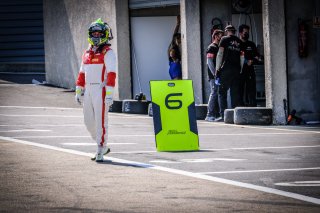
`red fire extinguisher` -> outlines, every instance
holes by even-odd
[[[298,51],[300,58],[307,57],[308,53],[308,30],[306,22],[299,19],[298,22]]]

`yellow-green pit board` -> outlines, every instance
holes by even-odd
[[[173,80],[171,81],[150,81],[150,87],[152,102],[152,110],[157,151],[194,151],[199,150],[199,143],[194,98],[192,80]]]

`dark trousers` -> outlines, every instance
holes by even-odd
[[[223,118],[224,116],[224,110],[227,109],[228,105],[227,100],[227,93],[230,88],[231,103],[231,107],[234,108],[238,106],[239,106],[239,86],[240,78],[239,74],[227,74],[223,76],[221,76],[221,85],[219,85],[218,90],[219,102],[220,110],[220,114]]]
[[[211,90],[208,102],[207,115],[208,116],[217,117],[215,118],[219,117],[219,110],[218,93],[218,85],[215,84],[214,79],[210,79],[209,84],[210,82],[210,88]]]
[[[253,66],[246,66],[246,64],[243,68],[243,70],[240,76],[240,105],[243,106],[247,106],[256,107],[257,103],[256,102],[256,77],[255,72]]]

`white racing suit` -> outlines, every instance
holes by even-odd
[[[97,153],[101,153],[106,146],[108,134],[108,111],[111,104],[113,96],[113,89],[115,85],[116,71],[116,58],[114,52],[109,46],[106,45],[99,48],[101,51],[94,51],[92,47],[83,54],[82,61],[77,81],[76,86],[85,89],[84,96],[83,105],[84,121],[87,129],[90,133],[92,138],[97,142]],[[106,96],[110,99],[106,101]]]

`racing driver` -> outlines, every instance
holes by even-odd
[[[110,47],[109,41],[113,38],[112,35],[111,28],[99,18],[91,24],[88,30],[88,36],[89,48],[83,53],[80,69],[76,83],[76,93],[75,98],[78,103],[81,103],[81,97],[83,94],[83,107],[84,121],[87,129],[90,133],[91,137],[97,142],[97,148],[95,156],[90,160],[94,160],[97,162],[103,162],[104,158],[103,156],[110,152],[110,148],[107,147],[108,127],[108,111],[113,102],[113,94],[116,76],[116,59],[114,51]]]

